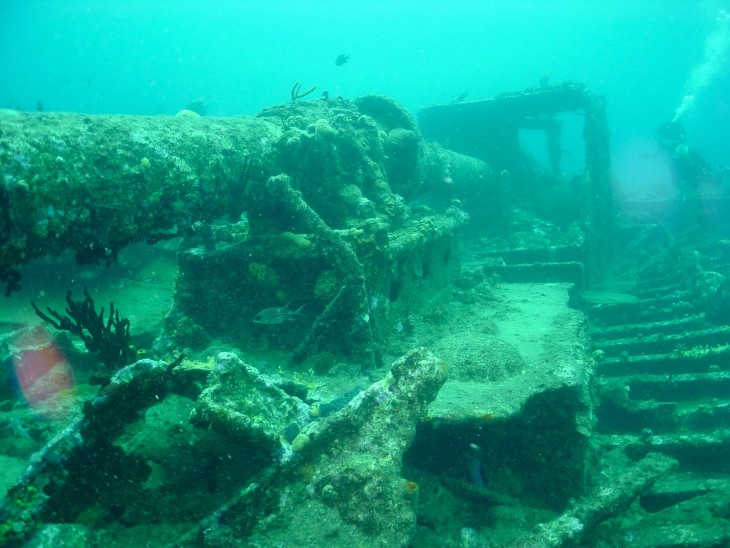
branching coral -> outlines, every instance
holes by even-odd
[[[110,303],[108,319],[104,322],[104,307],[97,314],[94,301],[85,289],[85,300],[76,301],[72,300],[70,290],[67,294],[66,299],[68,306],[66,310],[68,316],[63,316],[51,308],[47,308],[50,317],[39,309],[33,301],[31,303],[37,315],[43,320],[57,329],[70,332],[82,339],[87,350],[97,354],[109,370],[116,370],[125,365],[132,363],[136,357],[136,353],[130,345],[130,321],[125,318],[120,318],[119,311],[115,309],[114,304]]]

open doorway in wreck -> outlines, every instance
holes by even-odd
[[[579,84],[566,84],[562,86],[504,94],[492,99],[431,107],[419,112],[419,125],[426,140],[434,140],[447,148],[485,161],[494,173],[495,183],[488,191],[477,181],[459,193],[463,206],[472,218],[466,234],[468,252],[480,259],[492,261],[503,281],[561,280],[577,283],[582,287],[598,280],[611,253],[611,228],[613,217],[613,202],[610,184],[609,138],[603,98],[592,94]]]

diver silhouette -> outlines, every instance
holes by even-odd
[[[662,125],[656,132],[656,137],[660,146],[666,153],[671,161],[672,175],[680,194],[680,198],[684,201],[699,198],[699,185],[704,182],[719,182],[719,178],[715,176],[710,162],[697,150],[688,146],[686,133],[682,125],[676,121],[671,121]]]

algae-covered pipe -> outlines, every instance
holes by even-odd
[[[120,249],[134,241],[154,241],[184,232],[196,221],[206,221],[226,214],[240,215],[242,186],[248,177],[265,170],[282,129],[270,120],[253,118],[196,118],[161,116],[94,116],[65,113],[21,113],[2,110],[0,118],[0,278],[11,290],[19,278],[13,268],[34,258],[74,250],[80,262],[112,261]]]

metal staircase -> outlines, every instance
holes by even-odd
[[[713,324],[705,316],[709,299],[713,299],[712,274],[727,267],[713,260],[714,252],[703,242],[696,242],[680,252],[670,253],[641,272],[632,287],[619,294],[585,293],[585,308],[591,327],[590,332],[596,366],[595,389],[596,440],[601,451],[622,450],[629,458],[638,460],[650,452],[659,452],[675,458],[679,463],[677,470],[658,482],[636,504],[629,524],[625,521],[616,530],[614,542],[647,547],[728,546],[730,538],[730,326]],[[677,259],[683,253],[695,257],[695,265]],[[617,523],[627,519],[623,516],[615,519]]]

